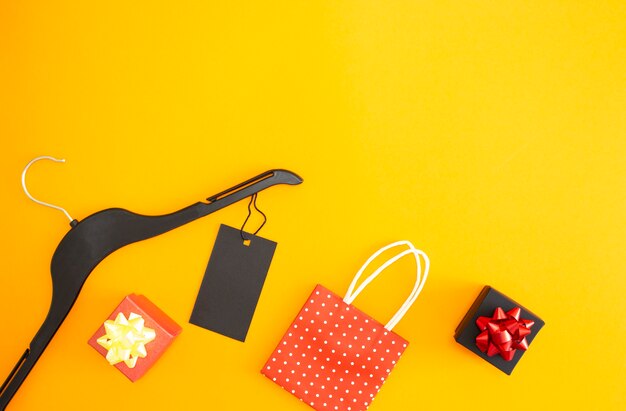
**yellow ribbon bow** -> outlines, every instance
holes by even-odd
[[[134,368],[138,358],[144,358],[148,355],[145,345],[154,340],[156,336],[155,330],[150,328],[144,327],[145,322],[142,316],[131,312],[127,320],[124,314],[120,312],[114,321],[108,320],[104,322],[105,335],[97,339],[98,344],[108,350],[106,357],[107,360],[112,366],[123,361],[130,368]]]

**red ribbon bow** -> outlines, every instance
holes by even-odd
[[[520,319],[521,310],[518,306],[505,313],[501,307],[497,307],[494,312],[492,317],[481,316],[476,320],[476,324],[482,332],[476,337],[476,345],[482,352],[486,352],[489,357],[499,354],[504,360],[508,361],[512,360],[517,349],[525,351],[529,347],[525,337],[531,333],[530,328],[534,325],[534,321],[526,319]]]

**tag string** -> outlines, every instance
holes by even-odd
[[[251,197],[248,206],[248,214],[240,230],[241,239],[245,241],[250,239],[245,238],[244,233],[244,229],[246,224],[251,216],[252,212],[251,207],[253,205],[255,210],[260,213],[263,217],[264,221],[253,234],[254,237],[261,229],[267,221],[267,216],[258,208],[256,203],[257,197],[257,193],[254,193]]]

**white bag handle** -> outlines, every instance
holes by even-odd
[[[428,275],[430,263],[428,257],[423,251],[416,249],[410,241],[403,240],[395,242],[383,247],[374,253],[364,264],[356,274],[343,300],[346,304],[351,304],[354,300],[372,280],[374,280],[382,271],[395,262],[405,256],[411,254],[415,257],[416,263],[416,282],[412,291],[407,299],[385,326],[385,329],[391,331],[403,317],[419,295],[424,285]],[[363,273],[370,263],[386,250],[403,245],[410,247],[389,259],[365,279],[361,285],[355,290],[356,284]],[[422,268],[420,256],[424,259],[424,268],[422,276]]]

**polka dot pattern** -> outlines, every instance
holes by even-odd
[[[321,411],[360,411],[368,408],[409,343],[393,332],[386,330],[383,325],[351,305],[344,303],[342,298],[318,284],[261,371],[267,377],[315,409]]]

